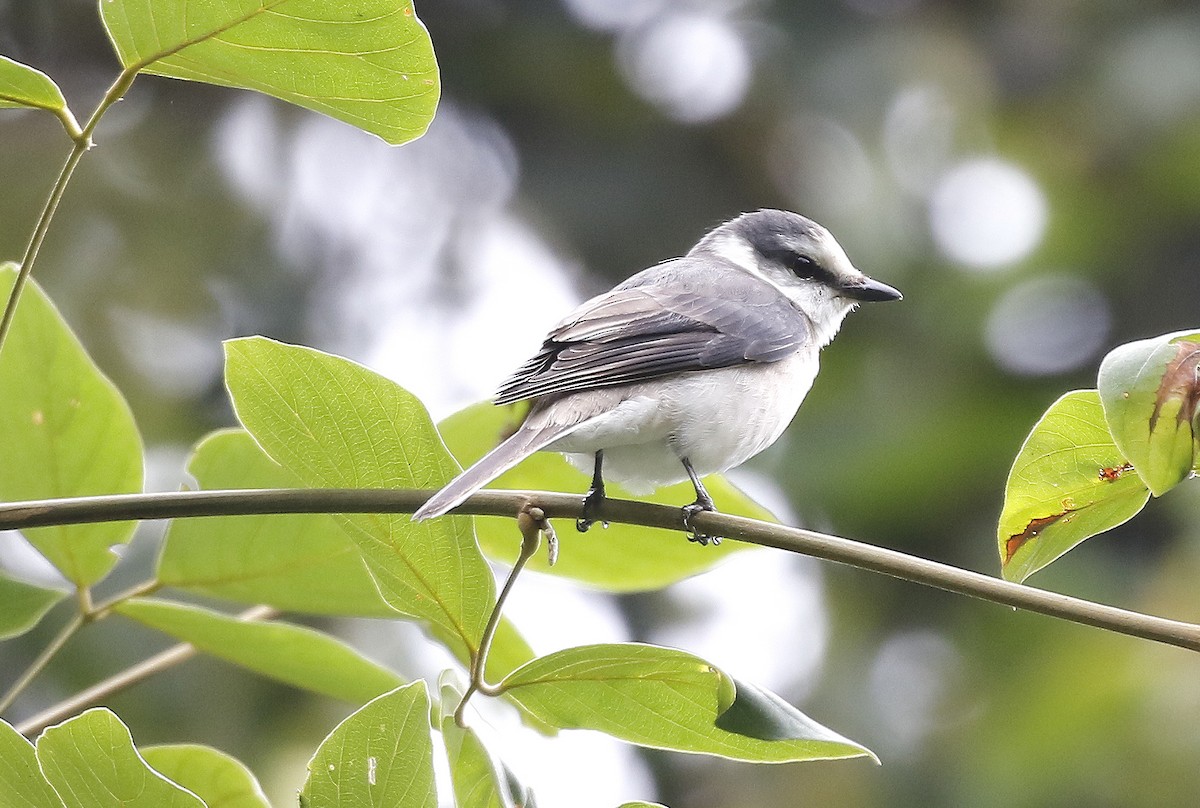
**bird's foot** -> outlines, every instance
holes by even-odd
[[[707,512],[717,512],[711,498],[697,498],[697,501],[682,508],[684,529],[688,531],[688,541],[697,543],[702,546],[707,546],[711,543],[714,546],[721,544],[721,537],[702,533],[692,525],[692,521],[697,514]]]
[[[588,491],[583,500],[583,516],[576,521],[576,527],[579,532],[586,533],[598,520],[599,510],[605,498],[604,489],[593,487]],[[608,522],[602,522],[603,527],[608,528]]]

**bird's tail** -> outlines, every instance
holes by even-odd
[[[455,478],[432,497],[413,514],[413,519],[418,521],[440,516],[460,504],[476,491],[516,465],[523,459],[577,428],[582,424],[574,424],[534,427],[524,426],[494,449]]]

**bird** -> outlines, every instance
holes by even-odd
[[[582,304],[551,328],[539,350],[500,385],[493,403],[531,402],[521,426],[509,437],[443,487],[414,512],[415,521],[441,516],[535,451],[556,451],[592,477],[576,527],[583,533],[597,521],[605,496],[605,480],[621,482],[635,496],[687,479],[693,484],[697,499],[681,509],[689,540],[704,545],[721,539],[693,528],[695,515],[716,509],[700,478],[736,467],[774,443],[792,420],[817,376],[819,351],[832,341],[847,314],[861,303],[901,300],[901,292],[860,272],[828,230],[805,216],[784,210],[762,209],[740,215],[710,230],[684,255],[652,266]]]

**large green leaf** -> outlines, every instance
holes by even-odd
[[[200,650],[288,684],[356,703],[361,703],[401,685],[402,680],[397,674],[367,659],[342,642],[315,630],[286,623],[242,620],[198,607],[152,599],[132,599],[115,606],[117,612],[193,645]]]
[[[1197,444],[1196,424],[1200,399],[1200,331],[1175,333],[1122,345],[1110,352],[1100,364],[1098,387],[1108,428],[1116,445],[1135,468],[1152,493],[1159,496],[1190,475],[1197,464]]]
[[[438,803],[433,772],[429,698],[423,681],[417,681],[372,700],[338,725],[322,743],[308,765],[309,775],[300,795],[300,803],[303,808],[432,808]]]
[[[572,525],[558,532],[561,547],[558,562],[551,568],[542,554],[531,559],[529,568],[577,580],[611,591],[626,592],[656,589],[709,569],[730,553],[753,546],[727,540],[716,546],[703,547],[686,541],[683,533],[614,523],[604,530],[597,528],[583,536]],[[447,446],[464,468],[479,459],[516,428],[516,408],[481,404],[471,406],[442,421],[438,427]],[[491,483],[489,487],[523,490],[578,491],[581,497],[591,483],[588,476],[569,465],[560,454],[543,452],[535,454]],[[514,541],[512,519],[497,517],[476,517],[476,528],[481,546],[489,556],[511,563],[519,551],[519,542]],[[720,512],[773,521],[773,516],[718,474],[705,479]],[[681,506],[696,499],[690,482],[664,488],[644,500]],[[605,487],[612,497],[630,497],[618,484]]]
[[[0,720],[0,805],[4,808],[63,808],[63,802],[40,772],[34,746],[5,721]]]
[[[0,500],[19,500],[136,492],[142,489],[143,467],[142,444],[129,409],[121,394],[94,364],[56,309],[36,283],[30,282],[20,299],[11,330],[0,353]],[[72,582],[85,587],[102,578],[118,560],[109,547],[129,541],[134,523],[93,523],[30,529],[23,534]],[[0,300],[8,299],[18,272],[12,264],[0,266]]]
[[[779,762],[869,756],[869,750],[816,723],[772,693],[732,679],[707,662],[683,651],[648,645],[614,644],[575,647],[538,658],[512,673],[503,683],[506,693],[539,718],[556,727],[595,729],[642,746],[713,755],[752,762]]]
[[[134,747],[129,730],[108,708],[95,708],[46,730],[37,740],[36,751],[41,770],[67,806],[83,808],[205,808],[204,803],[190,792],[170,781],[147,765]]]
[[[139,750],[143,758],[156,771],[200,797],[208,808],[271,808],[259,784],[251,772],[239,761],[211,747],[191,744],[144,747]]]
[[[0,574],[0,640],[20,635],[37,624],[47,611],[64,598],[66,593],[60,590],[44,588],[15,580]]]
[[[1109,435],[1098,393],[1093,390],[1066,393],[1047,410],[1028,436],[1011,469],[1005,489],[1005,500],[998,526],[998,543],[1004,578],[1019,581],[1048,564],[1084,540],[1127,521],[1143,507],[1150,496],[1146,486]]]
[[[334,117],[398,145],[422,135],[431,120],[439,97],[438,71],[429,35],[415,14],[410,0],[358,0],[354,3],[297,0],[106,0],[100,4],[104,22],[122,65],[148,73],[258,91]]]
[[[241,602],[268,604],[284,610],[324,614],[393,617],[397,614],[382,598],[362,560],[358,548],[333,516],[322,514],[285,514],[174,520],[169,527],[156,575],[163,584]],[[244,430],[227,430],[212,434],[199,443],[187,467],[203,490],[302,487],[297,477],[270,459]]]
[[[396,617],[398,613],[384,601],[363,562],[358,548],[333,516],[321,514],[284,514],[173,521],[169,527],[157,575],[163,584],[246,603],[265,603],[287,611],[374,617]],[[205,489],[281,488],[301,486],[297,477],[270,459],[244,430],[223,430],[202,439],[189,464],[189,471]],[[487,674],[495,680],[532,658],[533,652],[508,619],[502,620],[488,659]],[[465,664],[470,663],[465,646],[441,629],[438,638],[454,650]]]
[[[454,475],[456,468],[420,402],[396,384],[348,360],[313,350],[255,337],[226,342],[226,379],[239,420],[268,454],[308,486],[344,488],[430,488]],[[469,519],[453,518],[416,523],[403,514],[355,514],[336,517],[358,546],[386,602],[401,612],[429,621],[460,657],[476,648],[495,598],[495,580],[476,543]]]

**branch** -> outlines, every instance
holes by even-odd
[[[703,532],[828,560],[972,597],[1152,641],[1200,652],[1200,625],[1156,617],[1014,583],[880,547],[817,532],[716,513],[700,513],[693,519],[693,526]],[[300,513],[411,513],[433,494],[429,491],[405,489],[264,489],[134,494],[37,501],[0,505],[0,530],[91,522],[213,516]],[[580,519],[583,499],[573,495],[532,492],[484,490],[473,495],[452,513],[512,517],[529,504],[542,508],[549,518]],[[683,531],[681,511],[678,507],[622,500],[605,500],[599,514],[590,515],[607,521]]]

